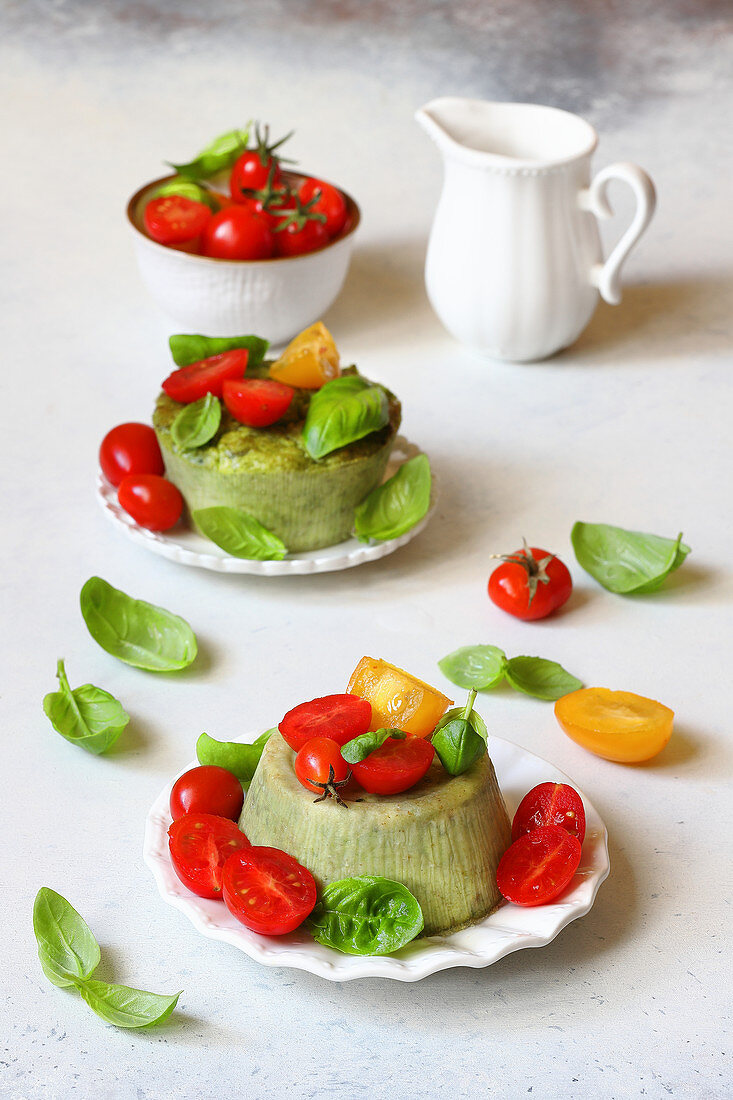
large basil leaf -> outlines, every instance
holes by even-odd
[[[516,690],[540,699],[553,701],[582,687],[582,682],[563,668],[559,663],[541,658],[528,656],[519,656],[508,660],[506,668],[506,678]]]
[[[470,692],[468,701],[460,716],[442,722],[431,738],[433,746],[447,772],[455,776],[467,771],[476,761],[486,753],[487,749],[485,725],[481,719],[482,732],[478,732],[476,720],[478,716],[472,711],[476,695],[476,688]]]
[[[151,198],[160,198],[172,195],[180,196],[205,204],[214,212],[218,212],[220,206],[212,192],[191,180],[178,177],[156,188]]]
[[[180,996],[180,992],[172,996],[160,995],[122,985],[117,985],[90,979],[79,986],[81,996],[97,1015],[107,1022],[119,1027],[128,1028],[141,1028],[161,1023],[172,1013]]]
[[[33,927],[42,968],[51,982],[61,987],[74,985],[90,977],[100,961],[100,951],[98,943],[84,920],[65,898],[49,888],[41,887],[35,899],[33,913]]]
[[[504,651],[493,645],[475,645],[462,647],[452,652],[438,662],[438,666],[446,677],[453,683],[467,689],[487,690],[494,687],[504,679],[507,660]]]
[[[442,717],[437,724],[431,736],[432,738],[447,725],[455,720],[463,718],[466,708],[465,706],[450,708]],[[479,714],[473,709],[470,716],[471,725],[474,730],[483,740],[486,744],[488,741],[488,731],[485,723]]]
[[[109,693],[91,684],[83,685],[71,691],[65,672],[63,660],[58,660],[57,675],[61,690],[45,695],[43,702],[44,711],[56,731],[69,741],[95,754],[101,754],[113,745],[129,722],[129,716],[116,698]]]
[[[195,449],[208,443],[215,435],[219,428],[221,420],[221,405],[218,398],[211,393],[207,393],[204,397],[183,407],[177,414],[171,425],[171,435],[175,444],[183,449]]]
[[[389,408],[386,393],[382,387],[368,382],[359,376],[351,375],[332,380],[315,392],[311,398],[302,432],[305,449],[311,458],[319,459],[339,448],[348,445],[385,426],[389,420]]]
[[[398,537],[409,530],[425,516],[430,506],[431,476],[429,462],[425,454],[419,454],[403,464],[394,475],[383,484],[374,489],[355,509],[355,534],[360,541],[378,540],[384,541]]]
[[[219,172],[232,167],[240,154],[246,150],[249,139],[249,122],[247,128],[229,131],[217,137],[198,154],[192,161],[182,164],[168,163],[180,175],[193,180],[210,178]]]
[[[197,653],[196,638],[188,623],[182,618],[160,607],[131,597],[96,576],[90,578],[83,587],[80,594],[81,611],[90,634],[99,645],[112,655],[133,666],[152,671],[171,671],[185,668],[193,662]]]
[[[174,334],[169,337],[170,350],[175,363],[179,366],[187,366],[200,360],[232,350],[244,349],[248,351],[247,368],[255,367],[261,362],[269,346],[268,341],[252,334],[230,337],[210,337],[197,334]]]
[[[250,744],[234,742],[219,742],[203,732],[196,742],[196,753],[199,764],[219,766],[233,773],[242,783],[247,784],[251,782],[265,746],[271,735],[276,731],[276,727],[267,731]]]
[[[347,763],[352,764],[361,762],[384,744],[390,738],[401,740],[406,738],[406,733],[398,729],[382,728],[375,731],[369,731],[352,739],[341,748],[341,755]]]
[[[578,563],[605,588],[617,594],[640,594],[652,592],[659,588],[667,576],[682,564],[691,549],[682,542],[682,533],[675,540],[604,524],[576,522],[571,533],[571,539]]]
[[[417,936],[424,927],[422,911],[417,900],[404,885],[382,877],[363,876],[336,881],[326,886],[308,922],[315,939],[321,944],[351,955],[384,955],[399,950]]]
[[[282,560],[288,552],[285,543],[261,524],[253,516],[238,509],[225,506],[214,506],[192,512],[192,518],[202,533],[227,553],[234,557],[259,560]]]

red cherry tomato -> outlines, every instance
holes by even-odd
[[[261,190],[266,187],[271,170],[274,166],[271,182],[275,187],[281,183],[281,172],[276,158],[270,155],[264,150],[249,150],[242,153],[233,166],[230,178],[230,192],[233,200],[238,202],[242,200],[242,189]]]
[[[330,738],[318,737],[307,742],[298,752],[294,764],[295,773],[301,784],[307,789],[325,797],[335,797],[339,801],[338,788],[347,783],[350,777],[349,765],[342,757],[339,744]]]
[[[163,475],[164,465],[159,445],[153,428],[149,425],[133,422],[127,422],[119,425],[109,431],[104,438],[100,447],[99,460],[103,472],[108,481],[115,487],[119,486],[124,477],[130,474],[150,474]]]
[[[534,787],[522,800],[515,814],[512,825],[512,841],[536,828],[548,825],[558,825],[565,829],[583,843],[586,827],[584,806],[581,797],[573,788],[566,784],[546,782]]]
[[[228,910],[247,927],[264,935],[282,935],[292,931],[300,925],[314,908],[316,901],[316,884],[310,872],[289,855],[275,848],[259,846],[248,846],[233,854],[226,862],[223,873],[223,897]]]
[[[173,527],[180,519],[184,504],[183,498],[178,488],[164,477],[148,474],[133,474],[125,477],[120,484],[118,491],[118,501],[121,507],[142,527],[152,531],[164,531]]]
[[[560,559],[544,550],[536,547],[528,548],[525,543],[524,548],[509,555],[493,570],[488,583],[488,594],[493,603],[505,611],[522,620],[528,621],[542,619],[566,603],[572,591],[572,580],[568,569]]]
[[[497,883],[500,891],[507,900],[523,906],[532,906],[546,903],[557,897],[568,885],[579,865],[581,856],[581,842],[559,825],[546,825],[532,830],[513,842],[501,858],[497,870]]]
[[[428,739],[409,735],[405,740],[390,738],[378,749],[373,752],[362,761],[352,765],[353,776],[361,787],[368,792],[383,795],[392,795],[400,793],[415,785],[427,772],[433,760],[435,753],[434,747]]]
[[[297,221],[293,221],[273,234],[277,253],[281,256],[293,256],[308,253],[320,248],[329,243],[330,237],[325,225],[321,222],[316,220],[306,220],[300,228]]]
[[[163,391],[175,401],[186,404],[200,399],[210,392],[221,399],[223,386],[226,380],[242,378],[246,370],[248,358],[248,349],[235,349],[193,363],[172,372],[162,384]]]
[[[173,786],[170,798],[170,812],[174,821],[186,814],[194,813],[214,815],[237,821],[243,806],[243,790],[240,781],[229,771],[221,767],[213,765],[203,765],[190,770],[180,777]]]
[[[224,382],[222,394],[225,406],[234,418],[250,427],[265,427],[274,423],[282,417],[290,405],[294,394],[293,388],[283,383],[267,379],[239,379]]]
[[[157,242],[164,245],[180,244],[191,241],[201,235],[213,215],[210,208],[205,204],[180,195],[170,195],[153,199],[146,205],[143,217],[144,225],[150,237]]]
[[[310,209],[326,216],[325,227],[330,238],[336,235],[344,228],[347,217],[347,205],[344,196],[336,187],[323,181],[310,177],[301,184],[298,194],[302,203],[307,203],[319,193],[318,199]]]
[[[249,842],[234,822],[224,817],[201,813],[188,813],[174,821],[169,828],[169,849],[173,866],[180,880],[194,893],[201,897],[216,899],[222,897],[222,870],[227,860],[236,852],[249,847]]]
[[[273,236],[267,224],[254,209],[245,205],[234,205],[221,211],[210,219],[202,235],[201,244],[203,254],[210,257],[232,260],[259,260],[271,257],[274,249]]]
[[[289,746],[297,752],[310,740],[317,737],[327,737],[342,746],[352,739],[368,731],[372,716],[371,703],[352,694],[333,694],[303,703],[290,710],[279,723],[278,729]]]

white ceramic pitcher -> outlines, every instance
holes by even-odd
[[[648,225],[655,208],[655,190],[649,175],[632,163],[616,163],[602,170],[590,181],[590,160],[598,140],[594,129],[580,117],[556,108],[530,104],[498,103],[449,97],[435,99],[416,112],[416,119],[436,143],[444,158],[444,184],[430,235],[426,263],[426,288],[433,308],[448,331],[460,341],[486,355],[513,362],[543,359],[574,342],[591,318],[600,294],[612,305],[621,302],[620,272],[626,257]],[[634,219],[604,263],[596,219],[613,215],[606,196],[608,182],[615,179],[629,183],[636,197]]]

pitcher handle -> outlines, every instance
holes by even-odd
[[[613,211],[607,199],[607,188],[610,180],[620,180],[629,184],[636,198],[636,209],[631,223],[614,248],[605,263],[595,264],[591,271],[591,282],[610,305],[620,304],[621,298],[621,269],[629,253],[651,221],[656,205],[656,194],[653,182],[647,173],[637,165],[629,162],[617,162],[599,171],[594,178],[589,188],[581,194],[581,206],[596,216],[605,219],[613,216]]]

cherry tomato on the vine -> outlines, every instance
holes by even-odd
[[[372,708],[369,702],[351,694],[333,694],[300,704],[285,714],[278,727],[281,734],[290,747],[297,752],[310,740],[317,737],[328,737],[341,746],[369,730],[372,717]]]
[[[243,152],[235,162],[230,175],[230,189],[232,197],[237,202],[241,201],[242,189],[262,190],[270,182],[276,187],[281,181],[280,158],[276,151],[292,135],[292,131],[284,137],[271,144],[269,140],[269,127],[265,126],[263,132],[257,125],[256,132],[256,147]]]
[[[586,829],[585,813],[581,796],[568,784],[545,782],[534,787],[521,801],[512,821],[512,841],[517,840],[521,836],[539,827],[549,825],[559,825],[578,839],[582,845]]]
[[[538,547],[528,547],[525,542],[523,549],[502,557],[502,561],[491,574],[488,583],[488,594],[493,603],[505,611],[522,620],[529,621],[544,618],[563,605],[568,599],[572,591],[572,580],[568,569],[558,557]]]
[[[215,899],[222,897],[222,869],[233,853],[249,847],[249,841],[233,821],[225,817],[202,813],[187,813],[175,820],[169,828],[169,849],[173,866],[180,880],[194,893],[202,897]]]
[[[162,390],[175,401],[186,404],[199,400],[209,393],[221,399],[224,381],[241,378],[245,374],[248,358],[248,349],[234,349],[227,352],[200,360],[172,372],[162,383]]]
[[[284,256],[295,256],[305,254],[320,248],[329,243],[330,237],[324,223],[314,219],[309,219],[299,223],[296,219],[289,222],[273,233],[277,255]]]
[[[336,235],[343,229],[347,219],[347,205],[343,194],[333,185],[309,176],[301,185],[298,192],[301,202],[307,203],[317,196],[316,201],[310,209],[326,216],[325,227],[330,238]]]
[[[143,217],[145,227],[150,237],[158,243],[165,245],[181,244],[199,238],[212,217],[211,209],[204,203],[179,195],[169,195],[153,199],[147,203]]]
[[[192,813],[211,814],[237,821],[243,805],[243,786],[234,774],[223,768],[215,765],[203,765],[191,769],[179,778],[172,787],[170,798],[170,811],[174,821],[186,814]]]
[[[151,474],[162,475],[164,471],[163,459],[154,429],[150,425],[134,422],[127,422],[114,427],[105,436],[100,447],[99,460],[104,475],[111,484],[118,487],[125,476],[132,474]]]
[[[294,394],[293,388],[283,383],[268,379],[244,379],[226,380],[223,385],[222,395],[225,406],[234,418],[250,427],[265,427],[274,423],[282,417],[290,405]]]
[[[546,903],[558,896],[568,885],[579,865],[581,856],[581,842],[559,825],[545,825],[524,834],[512,843],[500,860],[497,870],[497,883],[500,891],[507,900],[523,906],[532,906]]]
[[[261,846],[250,846],[233,853],[224,866],[222,880],[224,902],[230,912],[248,928],[265,935],[283,935],[297,928],[313,910],[317,895],[315,882],[311,873],[291,856],[278,849]]]
[[[184,504],[183,498],[178,488],[164,477],[151,474],[132,474],[125,477],[120,484],[118,491],[118,503],[136,522],[139,526],[152,531],[166,531],[173,527],[180,519]]]
[[[392,795],[400,793],[415,785],[427,772],[434,758],[435,749],[429,740],[415,736],[409,736],[403,740],[392,738],[387,739],[381,747],[377,749],[360,762],[352,765],[353,776],[361,787],[368,792],[381,795]]]
[[[202,251],[204,255],[215,258],[233,260],[258,260],[270,258],[274,251],[273,235],[263,218],[251,206],[241,205],[234,205],[222,210],[211,218],[202,235]]]
[[[319,801],[332,797],[341,803],[340,789],[348,783],[351,777],[349,766],[342,756],[338,742],[326,737],[318,737],[310,740],[298,751],[293,768],[299,781],[306,789],[314,792],[320,796]]]

